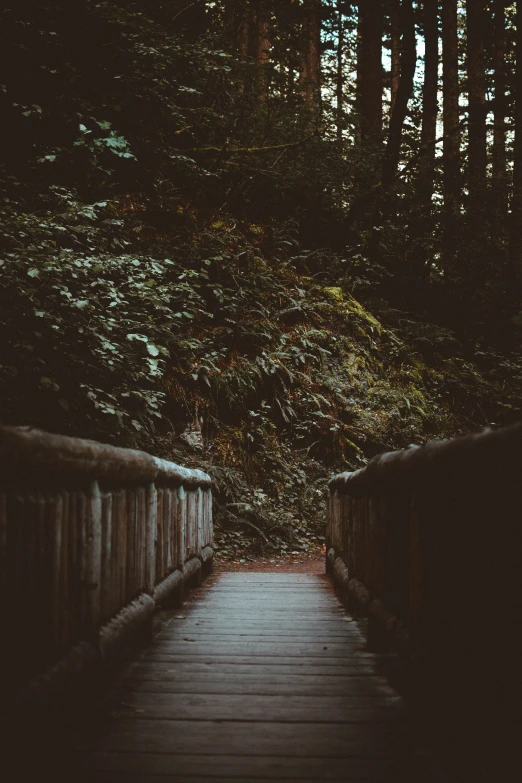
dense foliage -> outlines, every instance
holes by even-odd
[[[405,220],[383,216],[377,250],[368,239],[376,227],[347,217],[370,183],[376,160],[358,145],[346,111],[344,136],[337,135],[339,115],[326,105],[320,114],[287,82],[299,4],[287,3],[275,35],[270,97],[259,95],[259,63],[248,53],[232,53],[224,6],[218,3],[151,3],[137,2],[25,3],[1,11],[3,66],[10,70],[0,95],[4,112],[1,173],[2,281],[0,389],[4,423],[32,424],[56,431],[142,448],[188,464],[208,467],[216,482],[222,549],[226,554],[252,541],[266,550],[302,551],[320,542],[326,481],[334,470],[358,467],[377,452],[486,425],[506,423],[520,415],[522,363],[515,353],[518,303],[493,257],[470,243],[483,296],[469,299],[468,283],[447,288],[437,265],[437,235],[422,239]],[[413,214],[415,178],[402,177],[394,196],[403,214]],[[436,254],[426,275],[426,245]],[[416,130],[409,129],[405,146],[414,148]],[[423,274],[416,273],[417,253],[422,259]],[[333,16],[324,18],[325,36]]]

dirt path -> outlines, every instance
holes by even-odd
[[[237,572],[275,572],[325,574],[325,554],[319,549],[313,553],[296,555],[290,555],[283,557],[260,558],[255,560],[233,560],[214,558],[214,573]]]

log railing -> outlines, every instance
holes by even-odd
[[[331,480],[327,534],[327,567],[350,607],[369,616],[368,643],[375,651],[393,648],[401,653],[414,688],[446,711],[451,705],[458,710],[475,710],[483,716],[485,705],[515,706],[521,695],[520,661],[522,649],[522,424],[511,427],[380,455],[358,472],[340,474]]]
[[[213,537],[211,479],[200,470],[190,470],[142,452],[51,434],[32,429],[0,427],[0,589],[4,635],[2,671],[9,691],[27,695],[54,689],[57,684],[113,655],[136,632],[146,635],[152,627],[152,614],[157,604],[181,601],[184,583],[197,581],[211,567]]]

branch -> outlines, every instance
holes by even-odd
[[[266,543],[271,543],[267,537],[260,528],[251,522],[247,520],[243,517],[239,517],[231,511],[229,509],[230,506],[247,506],[250,504],[242,503],[234,503],[226,505],[224,509],[226,513],[235,519],[240,524],[244,524],[252,528],[264,539]]]
[[[194,0],[194,2],[190,3],[179,11],[170,21],[172,22],[176,20],[180,15],[192,7],[196,5],[201,1],[199,0]],[[174,0],[172,0],[172,2],[167,4],[167,7],[174,4]]]
[[[291,147],[299,146],[305,143],[311,139],[317,136],[317,132],[315,132],[304,139],[293,142],[289,142],[284,144],[275,145],[260,147],[246,147],[228,148],[216,147],[194,148],[183,151],[186,152],[216,152],[221,153],[228,152],[229,154],[242,153],[247,153],[251,154],[268,152],[272,151],[281,150]]]

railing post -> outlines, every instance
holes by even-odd
[[[146,576],[145,589],[151,596],[153,591],[156,580],[156,548],[158,508],[158,495],[155,484],[151,483],[147,488],[146,538]]]
[[[198,553],[205,545],[203,533],[203,495],[201,487],[197,487],[196,494],[197,523],[195,527],[196,536],[195,539],[195,549]]]
[[[114,556],[113,545],[113,493],[103,493],[102,498],[102,544],[101,567],[101,613],[100,618],[101,622],[105,622],[109,617],[113,611],[114,599],[114,567],[113,560]]]
[[[186,538],[187,516],[187,508],[186,493],[183,485],[179,485],[177,493],[178,497],[178,525],[179,536],[178,559],[180,568],[182,571],[186,560],[186,549],[187,545]]]
[[[101,571],[102,537],[102,499],[98,482],[94,481],[90,486],[88,492],[81,500],[81,596],[81,625],[86,635],[99,624],[100,617]]]

